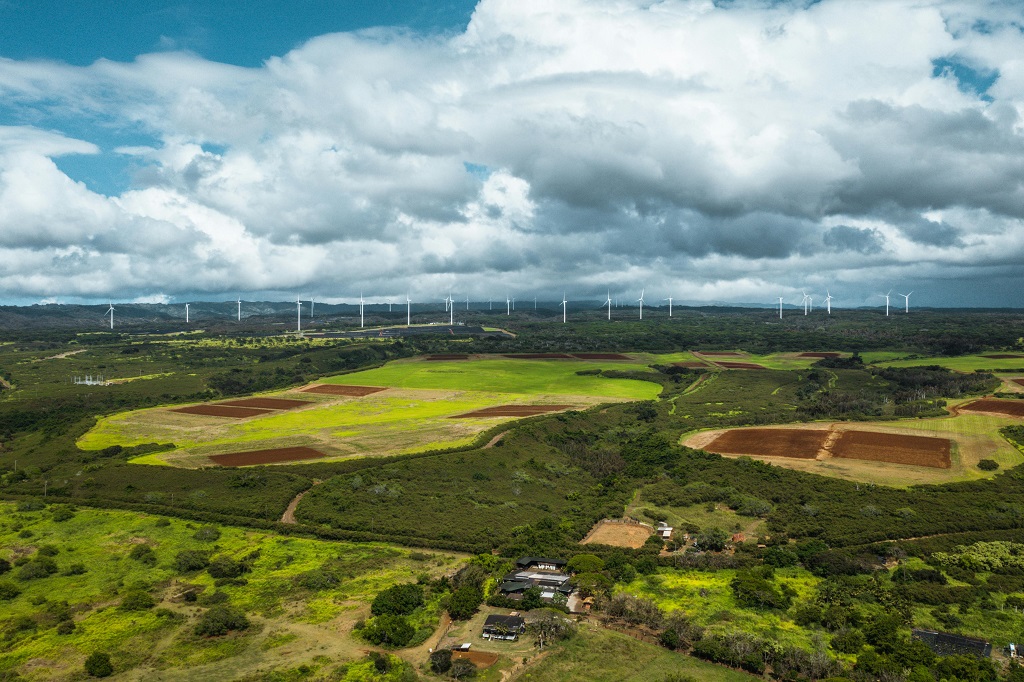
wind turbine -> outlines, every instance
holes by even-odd
[[[297,296],[297,334],[301,334],[301,301],[299,296]]]
[[[241,305],[240,296],[237,301],[237,318],[240,323],[241,317]]]
[[[567,323],[566,322],[567,301],[565,295],[564,291],[563,294],[563,299],[561,303],[561,305],[563,308],[563,324]]]
[[[807,304],[809,298],[806,292],[802,291],[803,295],[802,303],[804,307],[804,313],[805,317],[808,313]]]
[[[907,294],[897,294],[905,298],[905,314],[909,313],[909,296],[913,293],[912,291]]]
[[[186,302],[185,306],[186,310],[186,322],[188,325],[189,321],[189,310],[190,304]]]
[[[407,327],[411,325],[411,300],[407,293]]]
[[[360,310],[360,327],[362,328],[364,325],[364,301],[362,292],[361,291],[359,304]]]
[[[515,307],[515,297],[512,297],[511,302],[512,308],[514,311]]]
[[[390,298],[388,302],[389,308],[389,313],[392,312],[392,308],[393,302]]]
[[[470,304],[469,297],[467,294],[466,303],[466,309],[468,312],[470,308]]]
[[[641,295],[639,299],[638,298],[639,304],[639,318],[642,322],[643,303],[644,299],[644,293],[645,289],[642,289]]]
[[[608,318],[609,322],[611,320],[612,300],[610,296],[610,291],[609,289],[607,296],[606,305],[607,303],[608,309]]]
[[[891,289],[885,294],[880,295],[885,298],[886,304],[886,316],[889,316],[889,309]]]
[[[537,298],[535,295],[534,302],[534,309],[537,310]]]
[[[830,303],[833,297],[831,297],[830,293],[827,289],[826,292],[826,298],[824,299],[826,303],[827,307],[827,314],[831,315],[831,308]]]
[[[673,297],[669,297],[666,299],[661,299],[664,300],[668,300],[669,304],[669,317],[672,317],[672,305]]]
[[[511,300],[507,295],[506,299],[507,309],[507,316],[510,316],[511,308]]]
[[[778,299],[779,303],[779,318],[782,319],[783,313],[783,297],[779,297]]]
[[[450,293],[448,299],[448,309],[450,313],[450,325],[453,325],[454,301]]]
[[[109,305],[109,309],[104,314],[104,316],[109,313],[110,317],[110,329],[113,330],[114,326],[114,308],[111,301]]]
[[[311,296],[310,303],[310,312],[309,319],[312,320],[314,313],[314,298],[315,297]]]

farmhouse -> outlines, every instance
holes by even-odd
[[[482,630],[482,636],[486,639],[496,639],[514,641],[518,639],[518,636],[524,632],[526,628],[524,619],[516,615],[510,615],[506,616],[498,615],[489,615],[485,621]]]
[[[499,592],[510,599],[517,600],[521,599],[524,592],[535,587],[541,589],[541,599],[547,602],[552,601],[558,593],[567,597],[574,591],[569,576],[560,571],[566,566],[566,562],[561,560],[533,557],[523,557],[516,562],[518,570],[505,576],[499,586]]]
[[[523,557],[517,560],[516,564],[517,570],[561,571],[566,567],[567,562],[562,560],[538,557]]]
[[[658,526],[656,530],[657,535],[664,540],[669,540],[672,536],[673,528],[663,521],[658,523]]]

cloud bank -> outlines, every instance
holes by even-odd
[[[688,300],[770,302],[797,289],[829,289],[842,305],[878,304],[878,292],[903,285],[927,305],[1019,305],[1024,226],[1024,12],[1017,3],[901,0],[713,3],[696,0],[481,0],[464,32],[436,37],[388,29],[319,36],[256,69],[236,67],[177,52],[142,55],[130,63],[99,61],[87,67],[0,59],[0,96],[9,125],[0,126],[0,299],[15,301],[304,293],[337,300],[368,295],[434,298],[450,289],[479,299],[511,292],[550,298],[640,289]],[[133,168],[131,185],[108,197],[70,178],[60,167],[68,155],[90,155]],[[147,144],[105,147],[109,131],[131,131]]]

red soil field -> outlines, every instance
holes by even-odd
[[[360,397],[368,395],[385,390],[383,387],[378,387],[347,385],[320,384],[311,386],[302,391],[307,392],[321,394]]]
[[[717,361],[716,364],[721,367],[729,369],[765,369],[764,367],[758,364],[752,363],[739,362]]]
[[[573,359],[573,356],[567,354],[553,353],[538,353],[534,354],[507,354],[503,357],[514,359]]]
[[[677,362],[671,363],[675,366],[687,368],[704,368],[709,366],[705,363],[697,361],[684,361],[682,362]]]
[[[622,354],[612,353],[575,353],[573,356],[580,359],[591,360],[629,360],[632,359]]]
[[[998,414],[1016,417],[1024,417],[1024,401],[1016,400],[1003,400],[988,398],[984,398],[958,407],[959,411],[974,412],[981,412]]]
[[[466,354],[439,354],[428,356],[424,359],[430,361],[465,360],[469,360],[469,356]]]
[[[831,449],[834,457],[940,468],[950,468],[950,439],[875,432],[850,430],[843,431]]]
[[[988,355],[983,355],[984,358],[989,359],[1024,359],[1024,355],[1012,354],[990,354]]]
[[[1024,386],[1024,379],[1014,379],[1013,382],[1018,384]]]
[[[272,410],[249,407],[237,407],[217,405],[196,405],[171,410],[176,412],[197,415],[235,418],[240,419],[268,414],[273,412]]]
[[[572,405],[506,405],[490,407],[450,417],[454,419],[459,418],[490,417],[521,417],[530,416],[570,409],[574,409]]]
[[[708,356],[716,356],[737,357],[741,357],[742,355],[736,352],[722,351],[702,351],[697,354]]]
[[[831,358],[835,358],[840,357],[841,353],[831,352],[806,352],[801,354],[797,357]]]
[[[322,453],[309,447],[290,447],[282,448],[239,452],[217,455],[210,455],[209,459],[222,466],[241,466],[267,464],[320,458],[326,456]]]
[[[805,459],[814,459],[830,434],[826,430],[749,428],[726,431],[705,447],[706,451],[724,454],[732,454],[787,457]]]
[[[497,662],[499,655],[496,653],[480,651],[474,651],[452,651],[452,661],[459,660],[468,660],[474,664],[477,668],[485,668],[490,666]]]
[[[244,399],[228,401],[218,404],[236,407],[250,407],[263,409],[282,410],[287,410],[299,408],[311,404],[309,401],[271,398],[250,398]]]

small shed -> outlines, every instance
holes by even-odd
[[[663,521],[659,522],[656,531],[657,535],[661,538],[665,540],[671,539],[674,528]]]

